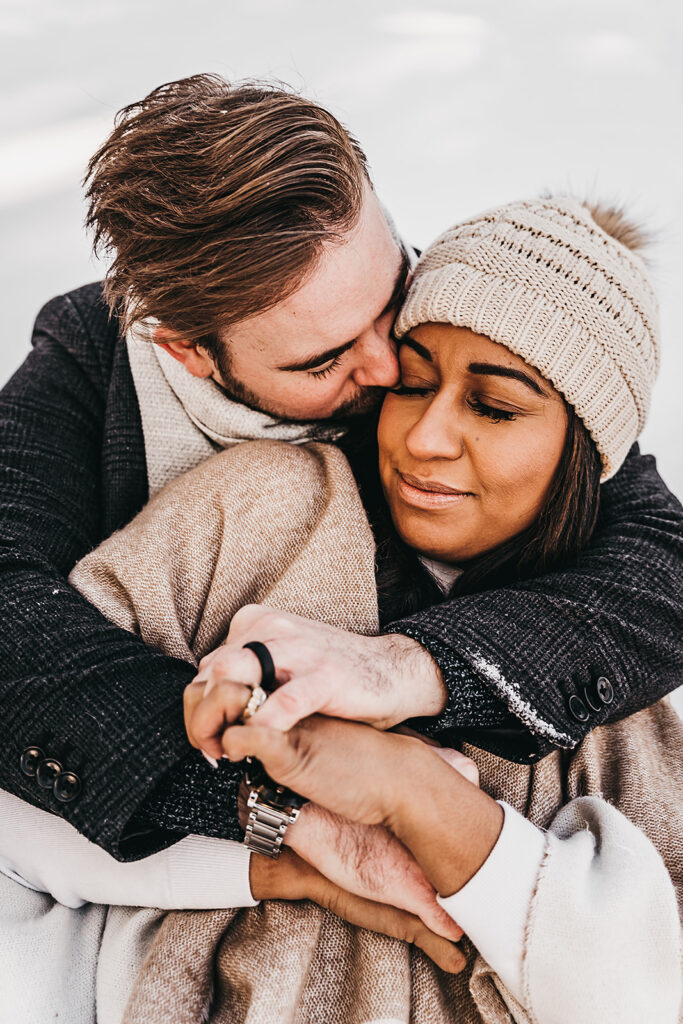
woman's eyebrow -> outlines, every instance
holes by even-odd
[[[433,363],[433,356],[429,350],[418,342],[408,334],[398,339],[398,346],[399,350],[403,345],[407,346],[416,352],[420,356],[428,362]]]
[[[470,363],[468,367],[469,372],[476,375],[491,376],[499,376],[517,380],[530,388],[537,394],[543,397],[548,397],[547,392],[529,375],[523,371],[502,365],[486,363]]]

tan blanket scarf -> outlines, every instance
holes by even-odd
[[[113,536],[75,568],[71,581],[112,620],[173,655],[195,661],[225,638],[232,614],[244,603],[261,602],[366,634],[377,630],[373,539],[349,467],[336,448],[318,443],[298,448],[284,443],[256,441],[227,449],[164,488],[126,529]],[[470,944],[468,968],[456,977],[442,973],[415,948],[349,925],[311,903],[271,902],[250,909],[167,913],[158,930],[127,1007],[124,1024],[196,1024],[202,1018],[217,1024],[358,1024],[374,1021],[431,1024],[530,1021]],[[678,802],[683,779],[679,755],[683,734],[675,714],[663,703],[624,722],[595,730],[575,753],[556,752],[532,767],[518,766],[472,747],[463,748],[479,765],[484,790],[507,801],[540,827],[547,827],[560,807],[577,796],[594,794],[612,802],[652,839],[677,885],[681,887],[680,835],[667,810]]]

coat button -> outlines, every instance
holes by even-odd
[[[81,789],[81,783],[79,777],[74,773],[70,771],[63,771],[55,778],[53,786],[53,792],[55,797],[59,802],[66,803],[70,802],[76,798],[80,793]]]
[[[43,750],[36,746],[30,746],[23,751],[20,758],[20,767],[23,773],[29,777],[35,777],[38,766],[45,757]]]
[[[570,713],[577,721],[582,722],[588,721],[589,713],[581,698],[574,694],[570,696],[567,703]]]
[[[596,692],[602,704],[607,705],[611,704],[614,698],[614,691],[613,686],[610,681],[605,677],[599,677],[596,683]]]
[[[56,780],[59,776],[62,770],[62,765],[53,758],[47,757],[42,760],[37,767],[36,778],[38,785],[45,789],[52,789]]]
[[[592,693],[589,687],[583,687],[583,700],[587,706],[595,712],[598,712],[602,710],[602,703],[594,693]]]

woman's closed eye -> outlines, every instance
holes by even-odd
[[[427,395],[432,394],[439,390],[439,384],[435,381],[426,378],[414,373],[407,373],[404,371],[401,375],[401,379],[398,385],[390,389],[390,393],[402,396],[412,396],[423,397]]]
[[[488,404],[475,395],[467,399],[467,404],[477,415],[488,418],[494,423],[509,422],[515,419],[519,413]],[[436,385],[426,382],[420,386],[416,384],[412,385],[402,383],[391,389],[391,393],[399,396],[416,397],[425,397],[438,389]]]
[[[508,422],[514,420],[518,414],[509,410],[505,410],[488,404],[484,402],[477,396],[472,396],[467,400],[471,409],[478,415],[489,418],[493,422],[499,422],[503,421]]]

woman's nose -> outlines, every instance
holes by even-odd
[[[374,328],[361,338],[357,344],[357,351],[358,365],[352,375],[354,381],[357,385],[366,387],[371,386],[389,388],[394,387],[399,381],[399,367],[394,343],[391,339],[388,332],[380,331]]]
[[[455,460],[462,456],[464,449],[464,437],[451,401],[444,396],[437,396],[429,404],[422,415],[406,434],[405,441],[406,448],[413,457],[420,460],[440,459]]]

